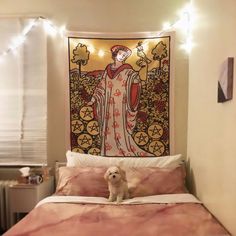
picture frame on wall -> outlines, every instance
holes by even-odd
[[[234,57],[228,57],[227,59],[222,65],[220,77],[218,83],[218,103],[223,103],[232,99],[233,97],[233,86],[234,68]]]

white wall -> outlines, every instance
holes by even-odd
[[[161,29],[163,22],[167,21],[174,22],[177,18],[177,11],[181,9],[185,4],[187,0],[144,0],[122,0],[118,1],[104,0],[97,1],[87,0],[42,0],[38,1],[26,0],[0,0],[0,15],[32,15],[36,16],[41,15],[50,19],[58,26],[65,24],[68,30],[73,31],[98,32],[124,32],[157,31]],[[66,148],[65,133],[65,122],[66,122],[64,101],[66,100],[66,91],[68,80],[65,76],[66,70],[63,53],[63,42],[58,38],[49,40],[48,49],[48,130],[48,146],[49,162],[52,166],[55,160],[64,161]],[[187,96],[188,58],[181,50],[177,49],[175,62],[176,66],[175,97],[175,112],[176,116],[175,120],[176,126],[176,152],[186,154],[187,132]],[[181,38],[177,37],[176,44],[179,45]]]
[[[231,101],[221,104],[217,103],[217,82],[219,78],[221,64],[227,59],[227,57],[236,57],[236,40],[235,42],[236,29],[235,25],[236,21],[236,0],[194,0],[197,18],[196,27],[193,36],[196,46],[192,52],[189,59],[190,66],[189,73],[189,105],[188,110],[189,114],[188,127],[188,151],[187,151],[191,169],[193,189],[199,197],[213,213],[228,229],[234,235],[236,235],[236,173],[235,169],[236,165],[236,145],[235,141],[236,127],[236,81],[234,81],[234,97]],[[236,74],[236,69],[234,66],[234,71]]]

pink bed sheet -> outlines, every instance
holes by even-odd
[[[28,235],[35,236],[44,236],[48,235],[63,236],[112,236],[173,236],[224,236],[229,235],[227,232],[207,210],[201,204],[191,203],[165,204],[122,205],[79,204],[69,203],[46,203],[32,210],[28,215],[9,230],[4,236],[24,236]]]

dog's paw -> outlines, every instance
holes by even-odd
[[[123,198],[121,197],[117,197],[116,202],[118,204],[120,204],[122,202]]]
[[[108,201],[110,202],[114,202],[116,199],[112,194],[110,197],[109,195]]]

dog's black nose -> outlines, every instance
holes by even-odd
[[[111,177],[116,178],[116,176],[114,175]]]

